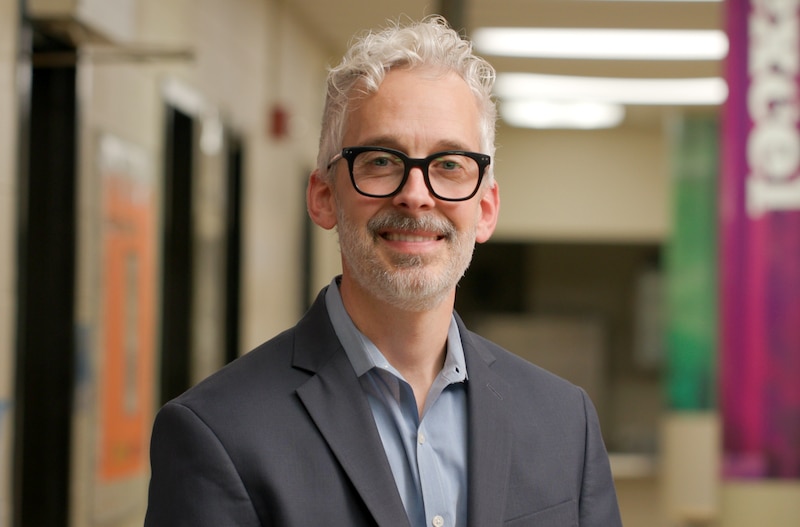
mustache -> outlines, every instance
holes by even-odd
[[[452,238],[456,233],[456,227],[452,222],[446,219],[432,215],[428,215],[416,217],[410,216],[392,211],[389,211],[372,218],[367,222],[367,228],[374,236],[378,236],[380,232],[387,229],[408,230],[412,231],[417,230],[435,232],[440,234],[447,239]]]

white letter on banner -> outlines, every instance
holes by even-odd
[[[747,104],[753,127],[747,139],[747,160],[750,171],[746,185],[748,213],[754,217],[773,210],[800,210],[800,134],[797,129],[800,106],[797,83],[799,36],[798,7],[800,0],[754,0],[749,21],[750,40],[748,69],[751,75]]]

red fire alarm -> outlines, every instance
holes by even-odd
[[[288,134],[288,124],[289,118],[288,111],[280,104],[277,103],[272,106],[270,118],[270,133],[272,138],[278,140],[285,138]]]

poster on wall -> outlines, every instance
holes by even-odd
[[[96,479],[99,488],[115,488],[119,490],[116,497],[103,492],[107,500],[102,506],[108,512],[117,501],[124,510],[132,497],[125,483],[146,481],[148,470],[148,452],[149,432],[153,417],[154,381],[154,360],[156,345],[157,305],[157,235],[158,205],[155,185],[146,154],[139,147],[111,135],[102,135],[98,144],[102,210],[100,250],[101,265],[100,288],[100,347]]]

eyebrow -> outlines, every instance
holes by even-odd
[[[379,146],[393,149],[405,152],[398,137],[393,135],[381,135],[373,137],[369,137],[358,146]],[[436,143],[432,152],[452,150],[468,151],[471,149],[463,143],[455,140],[441,140]]]

